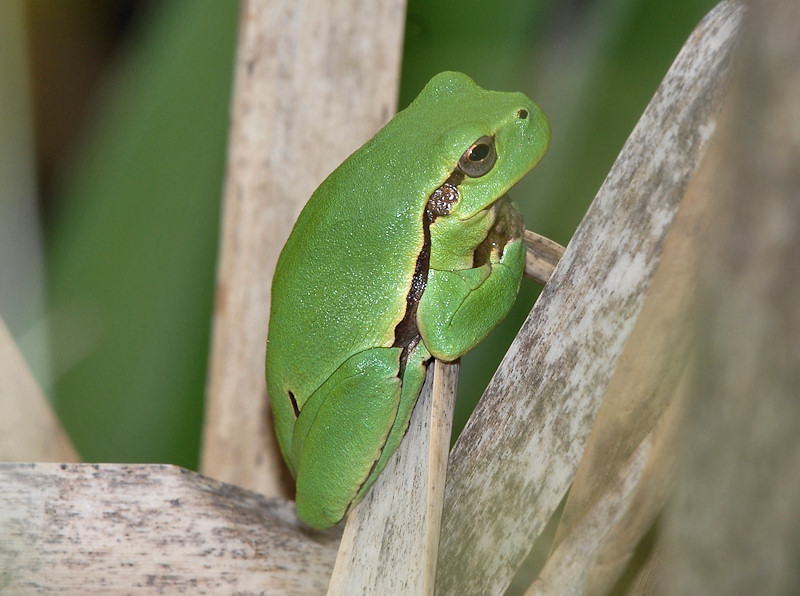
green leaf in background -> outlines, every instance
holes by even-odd
[[[235,1],[174,1],[152,4],[106,87],[84,146],[56,191],[56,206],[47,247],[50,321],[53,345],[55,405],[63,423],[83,457],[90,461],[171,462],[190,467],[197,465],[214,282],[218,228],[238,6]]]

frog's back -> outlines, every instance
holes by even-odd
[[[339,169],[318,188],[301,214],[279,259],[274,276],[267,355],[267,373],[271,393],[292,391],[300,404],[343,362],[356,353],[372,347],[390,347],[394,340],[394,328],[404,315],[406,304],[405,297],[423,241],[421,219],[427,197],[421,197],[417,209],[410,200],[401,204],[388,199],[377,212],[372,206],[381,203],[373,197],[362,200],[351,200],[355,194],[373,192],[392,196],[380,182],[369,184],[353,175],[353,170]]]

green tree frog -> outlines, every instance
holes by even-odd
[[[336,524],[363,498],[404,436],[432,357],[451,362],[472,349],[504,318],[517,296],[525,260],[522,217],[504,194],[539,161],[549,146],[549,122],[539,107],[523,94],[486,91],[460,72],[443,72],[432,78],[416,99],[343,163],[319,186],[303,209],[280,255],[274,275],[266,360],[267,383],[280,450],[296,480],[297,515],[311,527],[324,528]]]

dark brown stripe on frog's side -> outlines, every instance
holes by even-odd
[[[406,299],[406,309],[403,317],[395,328],[395,339],[393,346],[403,348],[400,359],[400,368],[397,376],[402,378],[408,356],[421,339],[416,321],[417,308],[426,286],[430,263],[431,240],[430,233],[430,226],[439,215],[447,215],[459,197],[458,186],[464,179],[464,174],[457,168],[441,186],[436,189],[429,197],[422,217],[423,237],[423,243],[415,265],[415,269]]]

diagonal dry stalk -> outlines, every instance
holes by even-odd
[[[0,318],[0,461],[51,461],[78,462],[80,458],[60,424],[48,401],[19,351],[4,322]]]
[[[450,454],[436,586],[439,593],[503,593],[571,483],[590,434],[590,430],[651,285],[669,231],[690,180],[698,166],[717,119],[727,80],[726,73],[742,9],[737,3],[723,2],[698,26],[680,52],[623,149],[553,274]]]

